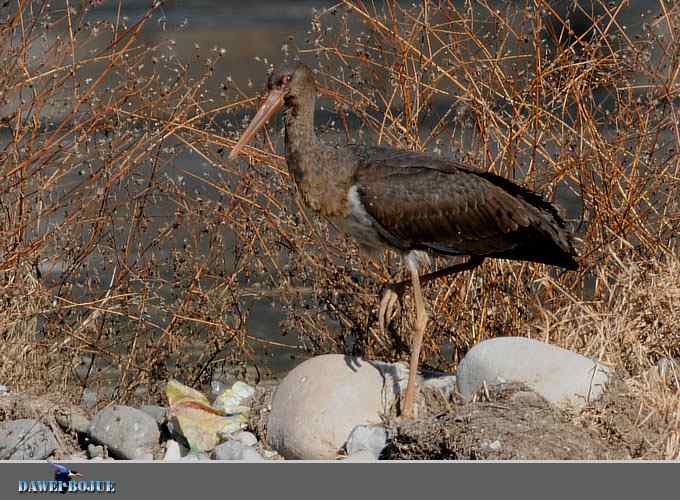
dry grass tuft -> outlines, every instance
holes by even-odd
[[[603,401],[577,419],[583,424],[598,428],[610,439],[627,447],[632,458],[671,459],[680,457],[678,437],[680,430],[680,301],[680,260],[672,256],[666,259],[650,261],[613,261],[609,269],[600,268],[597,278],[605,286],[605,292],[595,300],[587,301],[573,297],[573,302],[555,310],[542,309],[542,319],[530,325],[527,334],[605,361],[615,369],[616,377]]]

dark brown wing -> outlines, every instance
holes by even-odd
[[[376,147],[355,149],[359,163],[353,183],[357,188],[361,203],[387,243],[402,250],[423,249],[446,254],[483,256],[533,261],[556,265],[571,269],[576,268],[572,238],[554,206],[543,200],[540,196],[496,175],[471,169],[425,154]]]

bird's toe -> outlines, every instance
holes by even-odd
[[[400,291],[389,285],[383,292],[379,312],[379,326],[382,334],[386,333],[387,326],[393,317],[395,313],[401,297]]]

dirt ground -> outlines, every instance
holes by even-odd
[[[389,427],[390,440],[381,458],[396,460],[410,459],[451,460],[613,460],[643,458],[656,458],[652,444],[661,440],[661,426],[655,429],[653,425],[642,427],[637,423],[639,406],[623,381],[619,379],[612,383],[603,399],[580,413],[572,413],[558,409],[537,394],[520,384],[509,384],[481,392],[476,401],[464,405],[448,401],[435,394],[425,395],[425,415],[413,422],[394,420]]]

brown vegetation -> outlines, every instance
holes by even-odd
[[[348,352],[388,360],[406,357],[412,305],[407,298],[389,336],[382,336],[375,325],[381,286],[399,270],[399,256],[390,254],[381,259],[362,256],[352,242],[301,210],[274,134],[248,149],[251,166],[225,160],[241,128],[241,113],[257,106],[257,93],[222,80],[221,49],[183,61],[170,41],[152,47],[143,42],[144,24],[154,16],[154,7],[138,19],[91,21],[88,1],[73,10],[20,0],[0,9],[0,184],[0,381],[15,389],[80,391],[100,385],[116,388],[111,397],[125,403],[142,388],[157,397],[162,383],[173,376],[193,385],[205,383],[223,363],[256,363],[255,351],[279,342],[253,337],[246,325],[254,298],[273,297],[286,316],[280,333],[296,335],[306,352]],[[319,124],[328,140],[351,139],[432,151],[511,178],[570,208],[567,215],[578,234],[581,272],[558,274],[546,266],[492,261],[475,271],[431,285],[426,291],[434,316],[426,342],[427,364],[450,371],[473,344],[496,335],[529,335],[606,360],[621,370],[639,408],[637,426],[663,428],[650,456],[670,458],[680,454],[680,402],[678,376],[662,381],[648,371],[662,357],[680,358],[678,231],[680,220],[680,80],[680,7],[661,2],[657,13],[642,19],[640,33],[632,36],[607,1],[600,4],[607,14],[594,19],[596,27],[581,35],[545,27],[552,8],[545,0],[495,3],[480,0],[473,2],[422,2],[416,7],[348,1],[314,16],[306,45],[296,49],[299,56],[315,64],[324,96]],[[188,154],[201,160],[201,169],[186,168]],[[584,415],[592,425],[605,425],[594,416]]]

